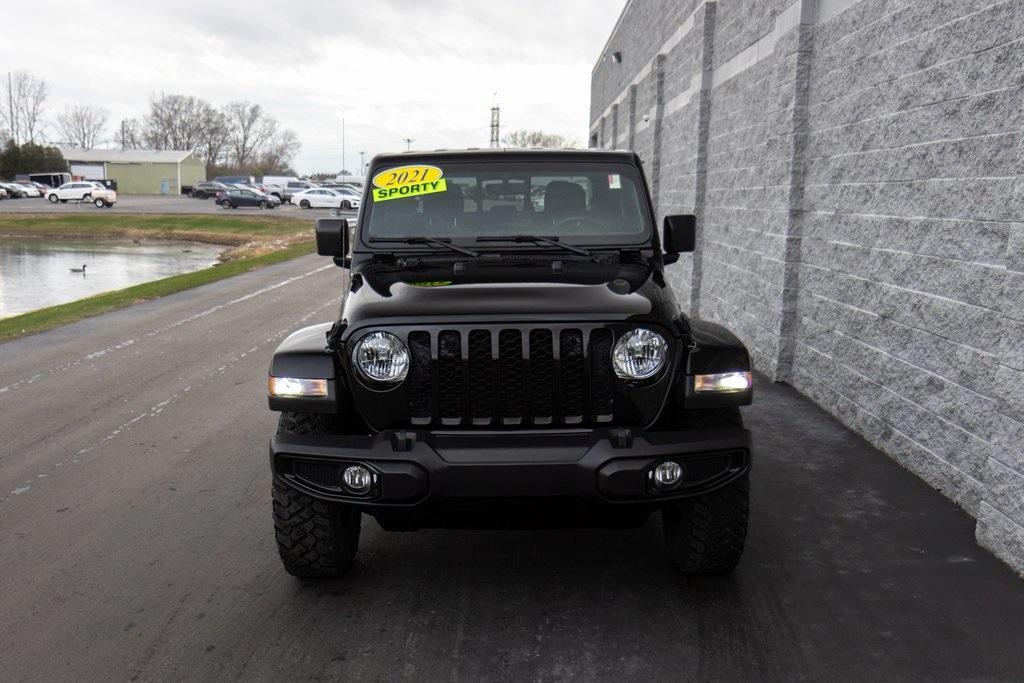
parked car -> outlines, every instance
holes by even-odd
[[[283,202],[288,202],[290,198],[290,194],[284,186],[273,184],[263,183],[262,185],[267,193],[278,198]]]
[[[360,195],[362,194],[362,186],[354,183],[332,181],[323,184],[320,186],[333,189],[347,191]]]
[[[58,188],[49,190],[46,196],[51,203],[73,201],[92,202],[98,207],[108,207],[113,206],[117,199],[116,192],[106,188],[103,184],[96,181],[75,181],[70,183],[66,183]]]
[[[245,188],[229,188],[223,194],[218,197],[217,202],[225,209],[235,209],[241,207],[256,207],[262,209],[267,209],[274,208],[280,204],[280,200],[268,195]]]
[[[15,183],[18,187],[24,191],[25,197],[34,198],[38,198],[43,196],[43,192],[42,192],[34,185],[26,183]]]
[[[190,195],[193,198],[204,199],[215,196],[219,193],[229,189],[227,184],[217,181],[200,181],[193,185]]]
[[[305,209],[312,208],[338,208],[344,210],[358,209],[360,205],[360,197],[350,193],[328,188],[315,188],[302,191],[292,195],[291,202]]]
[[[238,176],[218,176],[213,179],[214,181],[223,183],[229,185],[238,183],[247,184],[255,183],[255,178],[251,176],[236,175]]]
[[[6,199],[8,198],[8,194],[6,189],[2,187],[0,187],[0,200]]]
[[[3,187],[6,191],[9,199],[18,199],[26,197],[27,195],[25,191],[17,185],[13,183],[0,183],[0,187]]]
[[[305,190],[319,187],[319,185],[310,181],[297,180],[299,181],[289,181],[285,187],[286,192],[293,197],[297,193]]]
[[[300,179],[294,176],[263,176],[261,180],[262,184],[267,185],[271,185],[286,188],[289,182],[300,182]]]

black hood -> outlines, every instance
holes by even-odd
[[[658,274],[644,268],[640,279],[636,271],[611,273],[630,277],[594,278],[591,273],[581,277],[557,275],[544,278],[549,281],[499,281],[483,279],[478,275],[468,281],[413,279],[407,277],[397,280],[390,274],[380,275],[356,274],[354,285],[343,306],[341,319],[347,326],[347,333],[369,326],[454,322],[593,321],[646,321],[673,328],[672,322],[679,314],[673,296]]]

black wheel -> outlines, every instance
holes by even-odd
[[[317,500],[293,489],[284,482],[275,479],[273,486],[273,514],[277,547],[285,570],[291,575],[302,578],[332,578],[342,576],[350,569],[357,551],[361,524],[361,513],[354,506]],[[330,429],[330,417],[301,413],[282,413],[279,419],[278,433],[301,434],[324,433]]]
[[[60,200],[59,199],[56,194],[52,194],[48,196],[48,200],[52,203],[56,203]]]
[[[674,564],[684,573],[703,574],[725,573],[733,570],[739,562],[744,548],[749,512],[749,477],[745,473],[741,478],[724,487],[707,494],[668,505],[662,511],[663,528],[669,554]]]
[[[233,207],[230,201],[227,200],[223,200],[221,204],[222,208],[226,209],[230,209],[233,208]]]
[[[341,209],[346,211],[351,209],[351,204],[350,202],[346,200],[347,201],[343,201],[341,205]]]
[[[207,195],[204,191],[200,191],[195,194],[195,196],[200,199],[207,199]]]
[[[258,205],[258,206],[261,210],[265,210],[269,208],[269,204],[266,200],[261,200]]]
[[[300,200],[300,208],[304,209],[308,209],[312,206],[308,200],[302,199],[304,200]]]
[[[695,574],[712,574],[729,572],[737,566],[744,549],[749,513],[749,475],[745,473],[742,477],[721,488],[704,495],[669,504],[662,509],[662,520],[667,549],[674,564],[683,572]],[[692,429],[735,428],[743,426],[738,408],[726,408],[701,411],[687,411],[687,427]]]

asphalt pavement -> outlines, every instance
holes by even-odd
[[[290,203],[281,205],[274,209],[262,210],[255,207],[241,207],[237,209],[225,209],[217,204],[211,199],[194,199],[186,196],[172,195],[119,195],[116,204],[110,208],[98,208],[90,203],[70,201],[66,203],[51,203],[42,198],[10,199],[0,201],[0,213],[29,214],[102,213],[181,214],[256,214],[269,217],[313,219],[333,215],[333,209],[303,209]],[[354,217],[356,212],[352,211],[350,217]]]
[[[276,424],[264,401],[266,367],[274,346],[295,327],[333,319],[343,272],[311,256],[0,345],[0,678],[7,680],[419,679],[792,680],[1020,680],[1024,675],[1024,581],[974,543],[971,518],[788,387],[759,382],[754,405],[743,412],[757,439],[749,545],[739,569],[727,578],[687,578],[676,574],[665,555],[656,519],[637,531],[488,532],[436,530],[389,534],[365,518],[360,554],[350,575],[338,581],[302,583],[280,568],[272,536],[267,441]]]

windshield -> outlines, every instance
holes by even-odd
[[[505,162],[438,162],[376,169],[363,224],[368,241],[423,237],[441,238],[475,244],[478,238],[517,235],[552,237],[576,244],[640,243],[650,235],[650,220],[639,174],[631,164],[608,162],[561,162],[543,161]]]

